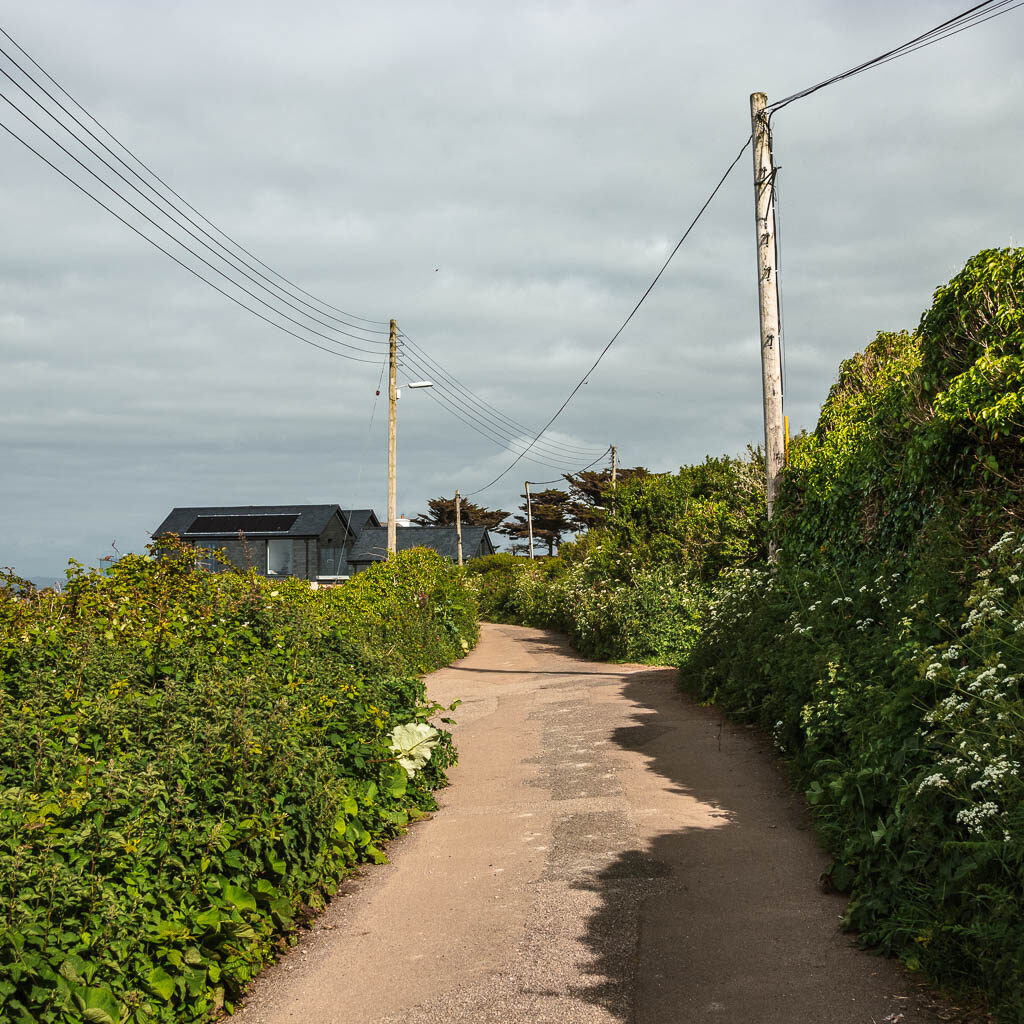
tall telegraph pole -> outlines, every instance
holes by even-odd
[[[774,188],[770,129],[766,112],[767,98],[764,93],[753,93],[750,98],[753,139],[753,156],[761,344],[765,445],[767,514],[771,520],[785,455],[783,417],[780,331],[775,234]]]
[[[388,440],[388,498],[387,521],[387,550],[389,555],[395,554],[397,547],[396,522],[396,446],[397,424],[397,323],[393,318],[390,322],[389,353],[389,382],[388,387],[389,409]]]
[[[455,513],[457,537],[458,561],[459,567],[463,566],[463,552],[462,537],[461,514],[461,500],[459,490],[455,490]]]
[[[611,448],[611,483],[613,491],[616,487],[617,473],[617,451],[616,446],[612,445]]]

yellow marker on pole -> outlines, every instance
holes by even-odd
[[[788,464],[789,460],[789,449],[790,437],[788,416],[784,416],[784,456],[785,464]]]

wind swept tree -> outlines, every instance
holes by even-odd
[[[613,503],[612,475],[610,468],[601,471],[587,470],[574,474],[563,474],[569,486],[569,501],[567,505],[567,514],[573,529],[580,532],[589,530],[602,523]],[[639,466],[630,468],[622,468],[617,471],[616,488],[634,479],[646,478],[651,475],[647,468]]]
[[[547,545],[549,557],[554,554],[555,547],[561,543],[562,537],[574,528],[568,514],[569,493],[558,489],[550,488],[530,495],[530,503],[532,508],[533,533],[535,545]],[[527,516],[527,495],[523,493],[524,503],[519,507],[523,514],[515,516],[497,530],[515,540],[523,540],[529,538],[529,524]]]
[[[414,517],[411,521],[419,526],[454,526],[456,522],[455,498],[439,497],[427,500],[429,512]],[[509,516],[506,511],[498,509],[489,509],[462,498],[461,503],[461,521],[463,526],[481,526],[494,530]]]

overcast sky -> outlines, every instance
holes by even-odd
[[[654,2],[266,2],[41,0],[0,4],[0,24],[85,107],[196,208],[275,270],[331,305],[377,322],[393,317],[431,359],[501,413],[536,430],[553,414],[633,306],[749,133],[749,93],[760,89],[773,101],[901,43],[968,6],[963,2]],[[139,551],[173,505],[334,502],[386,512],[386,402],[376,398],[385,335],[337,339],[370,350],[368,365],[323,353],[262,322],[203,284],[112,218],[3,131],[0,135],[0,561],[27,575],[60,575],[69,555],[93,564],[111,548]],[[914,328],[933,291],[979,249],[1022,243],[1024,8],[791,105],[774,118],[786,345],[786,409],[794,429],[813,427],[840,360],[863,348],[878,330]],[[747,152],[653,293],[556,425],[556,468],[524,462],[475,501],[513,511],[525,479],[546,481],[616,444],[621,463],[663,471],[762,441],[751,158]],[[475,492],[514,458],[439,405],[446,393],[406,390],[399,406],[398,511],[414,516],[435,496]],[[112,204],[117,201],[3,103],[0,120]],[[32,105],[6,77],[0,89],[27,111]],[[146,226],[186,263],[205,268]],[[404,381],[429,375],[408,365]]]

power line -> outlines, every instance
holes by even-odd
[[[542,486],[557,483],[565,482],[565,475],[554,480],[542,481],[525,481],[531,485]],[[603,459],[605,455],[609,454],[611,450],[610,445],[601,456],[593,462],[576,471],[577,475],[591,468]]]
[[[71,159],[146,221],[222,278],[285,320],[331,343],[353,351],[377,355],[372,349],[364,349],[338,340],[313,329],[290,316],[251,291],[210,262],[174,235],[125,197],[51,135],[29,115],[22,110],[7,96],[0,92],[0,98],[10,106]],[[130,224],[126,220],[46,158],[4,123],[3,128],[27,148],[77,187],[123,223]],[[133,227],[137,233],[167,255],[172,255],[146,234]],[[222,294],[228,294],[203,275],[193,270],[196,276]],[[376,364],[377,360],[360,360],[342,353],[337,353],[345,357]],[[251,307],[239,302],[247,310],[255,312]],[[185,267],[179,259],[174,261]]]
[[[655,276],[622,324],[602,350],[592,365],[579,381],[562,404],[532,441],[527,451],[534,445],[543,433],[547,431],[569,404],[635,315],[658,282],[672,260],[684,243],[713,200],[752,141],[752,135],[745,142],[687,228]],[[522,459],[522,455],[515,460],[499,475],[483,487],[467,495],[468,497],[486,490],[502,479]]]
[[[489,429],[509,443],[510,451],[517,451],[525,447],[526,443],[514,434],[509,434],[509,429],[498,419],[467,404],[460,395],[434,381],[434,390],[451,398],[455,406],[476,422]],[[580,454],[566,449],[558,444],[543,440],[536,445],[538,453],[550,458],[575,464],[580,459]],[[403,362],[423,375],[429,375],[431,371],[416,354],[403,349],[402,356]],[[592,455],[598,449],[592,449],[585,452],[583,458]],[[533,433],[529,428],[523,428],[526,434]]]
[[[422,357],[431,373],[442,377],[468,400],[483,410],[493,414],[497,421],[504,423],[511,430],[532,435],[534,428],[526,426],[506,415],[464,385],[433,359],[401,329],[398,336]],[[595,447],[587,447],[549,440],[547,445],[585,456],[595,454],[599,449]]]
[[[924,33],[886,52],[771,104],[766,108],[771,114],[792,103],[827,87],[947,38],[1024,5],[1024,0],[1014,3],[1010,0],[985,0],[980,3],[943,22]]]
[[[165,189],[239,251],[245,254],[279,280],[322,306],[346,317],[374,325],[387,327],[387,321],[373,320],[344,311],[311,294],[265,263],[220,228],[185,199],[133,152],[118,139],[38,63],[7,31],[0,27],[0,33],[61,93],[113,143]],[[13,58],[5,51],[0,51],[43,93],[62,110],[127,169],[170,206],[174,205],[114,152]],[[349,326],[375,334],[388,334],[387,330],[378,331],[359,327],[342,319],[329,317]],[[203,230],[192,219],[188,218],[199,230]],[[212,240],[212,235],[204,231]]]
[[[483,421],[473,419],[465,408],[459,405],[443,391],[436,392],[434,387],[425,392],[431,399],[477,433],[495,443],[508,452],[525,456],[529,450],[525,443],[499,435],[491,425]],[[526,460],[536,465],[561,472],[563,466],[544,461],[535,458]],[[547,455],[541,450],[540,456]]]
[[[263,321],[304,343],[332,355],[352,361],[378,365],[379,359],[364,359],[329,348],[300,335],[277,323],[218,286],[162,246],[128,221],[22,138],[6,124],[0,121],[0,127],[31,152],[123,224],[163,253],[174,262],[222,295]]]
[[[4,69],[0,67],[0,73],[89,153],[142,199],[212,254],[273,298],[325,328],[366,343],[386,345],[385,341],[340,329],[301,308],[305,306],[319,314],[317,308],[300,299],[301,306],[289,301],[293,296],[274,282],[269,277],[239,258],[139,175],[34,79],[0,46],[0,53],[4,56],[92,138],[109,153],[135,178],[173,212],[169,212],[156,202],[91,146]],[[386,332],[369,330],[331,317],[332,319],[363,332],[378,335]],[[193,227],[212,241],[212,245],[194,231]],[[214,245],[224,253],[218,252]]]

